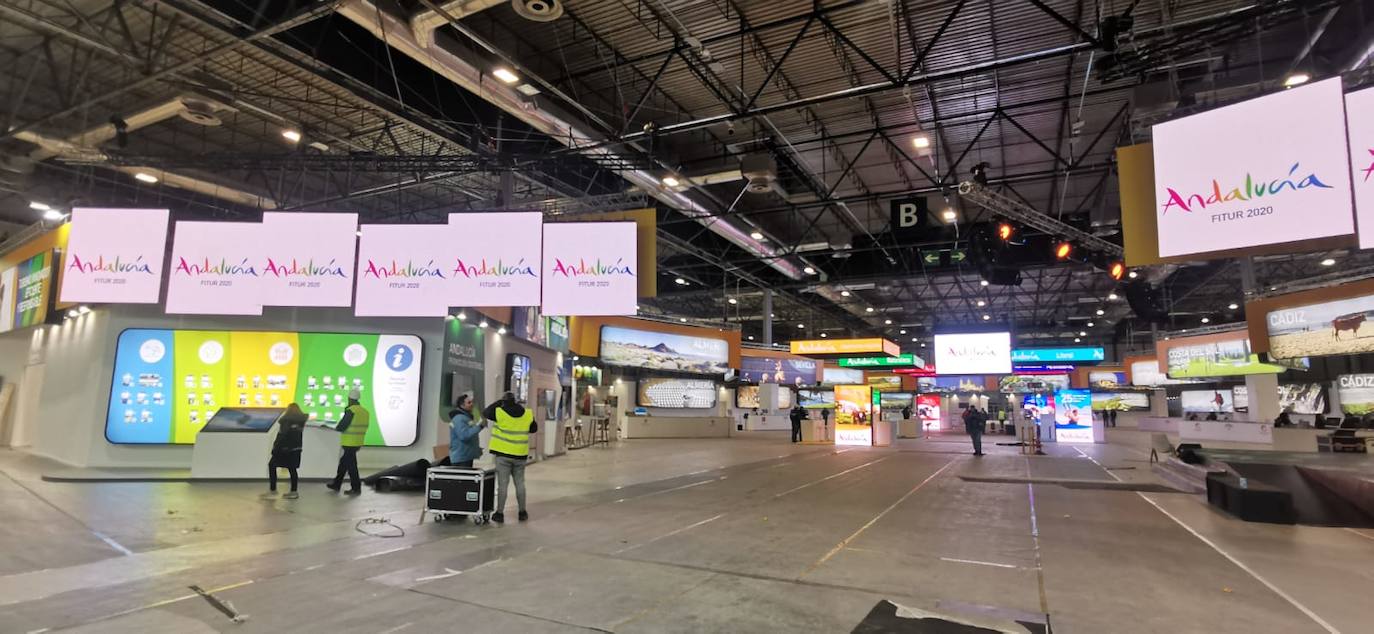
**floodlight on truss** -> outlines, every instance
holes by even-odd
[[[1122,247],[1046,215],[1025,204],[1000,194],[972,181],[965,181],[959,184],[959,194],[963,199],[1010,219],[1015,220],[1051,235],[1060,236],[1091,250],[1110,254],[1120,257],[1124,253]]]

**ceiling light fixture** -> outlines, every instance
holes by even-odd
[[[1090,321],[1085,325],[1090,328],[1094,326],[1094,322]]]
[[[1056,245],[1054,253],[1057,259],[1064,260],[1070,256],[1073,250],[1072,245],[1068,242],[1060,242]]]
[[[979,307],[984,307],[987,303],[983,300],[978,300],[975,304]]]
[[[913,138],[913,144],[916,148],[921,149],[925,149],[930,147],[930,141],[929,137],[924,135],[920,135]]]
[[[507,85],[514,84],[520,81],[520,77],[507,68],[502,67],[498,67],[492,71],[492,75]]]
[[[875,311],[876,310],[872,307],[867,307],[866,310],[866,312],[871,313]]]
[[[851,295],[850,291],[846,290],[844,290],[839,294],[843,297],[850,297]]]
[[[133,176],[137,180],[149,184],[154,184],[159,181],[158,177],[145,172],[138,172]]]
[[[298,130],[292,129],[286,129],[281,132],[282,136],[291,143],[297,143],[301,141],[303,135]]]
[[[1239,309],[1239,305],[1236,303],[1232,303],[1228,305],[1228,309],[1233,310]]]
[[[732,305],[737,305],[739,301],[735,298],[728,298],[727,302]]]
[[[457,319],[460,320],[466,320],[467,316],[465,312],[461,312],[457,314]]]
[[[689,283],[683,278],[679,277],[675,279],[675,283],[679,285],[686,285]]]
[[[985,321],[991,320],[991,316],[988,314],[983,314],[981,318]]]
[[[750,233],[750,237],[756,240],[761,240],[765,239],[764,235],[758,231],[754,231]]]
[[[1117,294],[1113,292],[1111,292],[1107,297],[1108,300],[1113,301],[1117,300],[1118,298]]]
[[[498,335],[502,335],[506,334],[506,330],[504,326],[498,328],[497,333]]]
[[[946,223],[950,223],[954,222],[957,218],[957,212],[951,207],[946,207],[942,212],[942,218]]]
[[[1307,83],[1311,79],[1310,74],[1299,72],[1288,75],[1284,81],[1284,87],[1293,87]]]
[[[1080,331],[1079,334],[1080,338],[1082,336],[1086,336],[1086,332],[1084,331]]]
[[[34,210],[43,211],[48,211],[51,207],[44,203],[36,201],[32,201],[29,203],[29,207]]]
[[[747,337],[749,341],[752,341],[756,338],[752,335],[750,335]]]
[[[904,335],[907,334],[907,330],[903,329],[902,328],[898,333]]]
[[[1081,339],[1079,338],[1075,338],[1074,341],[1076,343],[1080,343],[1081,341]]]
[[[892,324],[892,320],[890,319],[886,319],[884,323],[886,324],[884,325],[890,325]]]
[[[803,272],[808,275],[812,275],[816,274],[816,270],[810,266],[804,267]]]
[[[52,221],[60,221],[65,218],[65,214],[58,210],[54,209],[50,209],[44,212],[43,217],[45,220]]]
[[[985,287],[989,286],[989,281],[985,279],[981,280],[980,281],[980,286]]]
[[[805,328],[805,324],[801,323],[798,323],[796,328],[803,329]]]
[[[678,178],[670,175],[666,176],[662,179],[662,184],[667,187],[677,187],[681,184]]]
[[[1326,258],[1319,263],[1323,266],[1332,266],[1336,264],[1336,260],[1332,258]]]
[[[1105,314],[1104,310],[1100,308],[1096,310],[1096,315],[1101,316]]]
[[[687,321],[688,320],[684,317],[685,318],[679,318],[679,321],[682,323],[686,323]]]
[[[1127,277],[1131,279],[1135,279],[1138,277],[1138,273],[1136,271],[1132,270],[1127,273]]]
[[[488,327],[488,323],[484,318],[479,324],[479,328],[486,328]]]
[[[1205,324],[1210,322],[1210,318],[1206,317],[1202,317],[1200,321]]]

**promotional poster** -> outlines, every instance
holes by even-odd
[[[1180,393],[1180,399],[1182,410],[1186,413],[1221,413],[1234,411],[1233,393],[1231,389],[1224,389],[1220,390],[1185,390]]]
[[[872,446],[872,392],[867,385],[842,385],[835,388],[835,445],[851,445]]]
[[[1141,411],[1150,409],[1149,394],[1142,392],[1122,392],[1118,393],[1094,392],[1092,396],[1092,409],[1100,411]]]
[[[782,385],[811,385],[817,383],[817,370],[819,362],[811,359],[753,356],[741,356],[740,379],[745,382],[758,383],[774,383]]]
[[[1075,443],[1093,443],[1091,393],[1087,390],[1071,389],[1056,392],[1054,396],[1055,408],[1055,437],[1058,442]]]
[[[639,380],[637,405],[646,407],[704,409],[715,407],[717,400],[717,386],[713,381],[697,379],[647,378]]]
[[[1374,374],[1347,374],[1338,376],[1337,385],[1337,391],[1343,413],[1347,415],[1359,416],[1374,413]]]
[[[168,209],[106,209],[74,208],[71,215],[70,232],[66,248],[63,280],[60,300],[65,303],[157,303],[160,299],[169,217]]]
[[[941,430],[943,426],[943,419],[941,413],[941,396],[922,394],[916,397],[916,405],[917,415],[923,427],[928,430]]]
[[[1374,323],[1368,323],[1374,316],[1374,296],[1364,296],[1271,311],[1266,315],[1271,357],[1282,359],[1374,352]]]
[[[626,367],[634,367],[687,373],[723,376],[729,369],[729,345],[725,340],[626,328],[614,326],[602,326],[600,334],[600,359],[604,364]]]

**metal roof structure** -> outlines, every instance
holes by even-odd
[[[432,222],[450,211],[513,207],[563,214],[652,206],[658,208],[660,295],[640,307],[647,315],[734,324],[761,340],[764,290],[772,290],[776,338],[881,333],[916,350],[934,329],[1005,324],[1027,342],[1068,343],[1076,339],[1129,346],[1150,327],[1133,317],[1109,276],[1087,264],[1056,262],[1047,247],[1020,264],[1021,286],[984,286],[967,253],[972,228],[995,215],[955,192],[979,167],[989,189],[1051,219],[1113,243],[1120,240],[1114,148],[1147,140],[1151,123],[1278,90],[1289,75],[1344,76],[1349,87],[1370,84],[1374,11],[1366,0],[1102,0],[830,0],[456,0],[251,1],[247,0],[24,0],[0,3],[0,220],[27,225],[37,218],[27,204],[172,207],[177,217],[250,218],[262,209],[357,211],[365,222]],[[1239,317],[1240,273],[1232,261],[1168,268],[1156,281],[1180,326],[1204,315],[1217,322]],[[1328,271],[1318,253],[1256,259],[1257,279],[1275,289]],[[930,210],[926,231],[910,238],[891,231],[889,203],[924,196]],[[1344,273],[1374,265],[1370,255],[1339,254]],[[1047,245],[1056,237],[1027,227],[1027,244]]]

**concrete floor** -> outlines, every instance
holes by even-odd
[[[1191,495],[1070,488],[1047,484],[969,482],[959,476],[1153,482],[1139,436],[1114,429],[1108,445],[1048,447],[1049,456],[1027,458],[987,437],[988,456],[975,460],[961,436],[902,442],[894,448],[850,449],[789,444],[784,434],[745,439],[631,441],[609,448],[584,449],[529,467],[531,523],[483,526],[418,523],[419,494],[365,494],[359,498],[338,497],[317,484],[304,485],[301,500],[259,500],[260,484],[44,483],[40,474],[52,465],[18,452],[0,452],[0,509],[0,632],[238,632],[851,631],[882,600],[1000,631],[1028,631],[1014,622],[1049,623],[1055,632],[1362,632],[1371,629],[1365,596],[1374,581],[1374,531],[1246,524],[1217,513]],[[237,625],[188,587],[204,588],[248,618]],[[391,526],[356,523],[365,517],[387,517],[406,535],[385,539],[358,532],[400,533]]]

